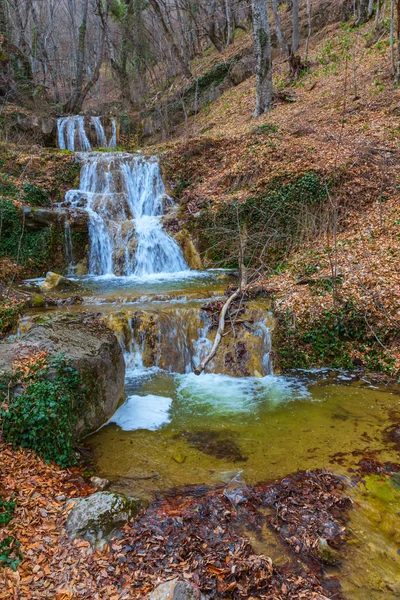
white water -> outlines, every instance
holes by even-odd
[[[89,128],[93,128],[94,132],[93,138],[96,139],[96,147],[109,148],[115,148],[117,144],[116,134],[117,132],[115,119],[112,120],[112,132],[110,140],[108,142],[106,135],[100,116],[86,118],[83,116],[69,116],[58,119],[57,123],[58,133],[58,142],[60,149],[67,149],[73,152],[78,151],[90,151],[92,147],[91,143],[86,131],[86,126],[89,125]]]
[[[89,269],[90,274],[146,277],[164,273],[168,274],[187,271],[188,267],[177,243],[163,230],[161,220],[164,202],[171,202],[166,192],[157,160],[123,153],[88,153],[79,155],[82,162],[80,189],[68,191],[66,198],[73,208],[81,208],[89,214],[89,234],[90,238]]]
[[[70,223],[67,218],[64,223],[64,231],[65,243],[66,255],[68,266],[67,275],[70,276],[74,274],[75,261],[74,256],[72,239],[71,232]]]
[[[89,254],[89,274],[99,276],[119,276],[143,278],[181,273],[189,270],[178,244],[163,229],[161,219],[164,212],[164,204],[172,204],[172,200],[167,196],[157,160],[121,153],[88,152],[92,149],[85,127],[89,121],[82,116],[75,116],[58,119],[58,139],[60,148],[85,151],[79,155],[82,165],[79,190],[70,190],[65,198],[72,209],[85,210],[89,216],[90,249]],[[94,130],[98,147],[114,147],[116,143],[117,125],[112,120],[112,135],[108,142],[100,117],[91,117],[88,124]],[[66,225],[66,250],[68,261],[72,250]]]
[[[151,394],[146,396],[131,395],[126,401],[116,412],[107,423],[115,423],[120,426],[122,430],[129,431],[139,429],[156,430],[170,421],[169,413],[171,408],[172,402],[171,398],[159,396]]]

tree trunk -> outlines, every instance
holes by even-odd
[[[281,23],[277,0],[272,0],[272,8],[273,12],[276,31],[277,36],[279,44],[283,53],[287,58],[289,55],[289,49],[282,32]]]
[[[359,0],[358,15],[357,22],[356,20],[356,25],[360,25],[368,21],[369,15],[369,0]]]
[[[165,35],[167,39],[170,44],[174,54],[176,58],[182,69],[183,73],[187,79],[192,79],[192,74],[188,63],[183,55],[181,50],[174,38],[173,32],[169,28],[164,16],[163,12],[159,4],[159,0],[149,0],[149,2],[157,16],[159,20]]]
[[[81,107],[82,103],[80,99],[82,92],[84,77],[84,63],[86,44],[87,23],[88,15],[88,6],[89,0],[83,0],[82,9],[82,14],[81,23],[79,27],[78,42],[76,61],[76,75],[74,89],[70,99],[65,106],[65,111],[73,113],[78,112]]]
[[[252,0],[254,41],[254,47],[256,62],[256,105],[254,115],[256,117],[271,109],[273,98],[272,65],[270,31],[268,16],[268,8],[266,0]]]
[[[397,60],[396,77],[396,81],[398,85],[400,82],[400,0],[397,0]]]
[[[293,25],[292,38],[292,54],[296,54],[299,44],[299,4],[298,0],[293,0],[292,13],[292,21]]]

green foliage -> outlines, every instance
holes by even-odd
[[[174,195],[179,198],[184,190],[191,185],[191,181],[190,180],[188,181],[184,179],[181,177],[175,186],[174,191]]]
[[[126,6],[125,2],[121,2],[120,0],[111,0],[111,2],[110,11],[111,15],[115,21],[122,21],[124,18],[126,14]]]
[[[7,501],[0,497],[0,526],[8,525],[12,518],[15,510],[16,502],[14,501]]]
[[[9,298],[2,299],[0,306],[0,339],[15,328],[25,305],[24,301],[17,302]]]
[[[30,265],[34,267],[46,267],[52,252],[51,241],[52,233],[49,227],[39,231],[31,231],[24,228],[21,216],[18,210],[11,200],[7,200],[0,198],[0,221],[1,225],[0,236],[0,256],[9,256],[23,265]]]
[[[16,571],[19,563],[22,559],[22,555],[19,550],[20,542],[11,536],[8,536],[0,542],[0,567],[8,567],[15,571]],[[16,504],[14,500],[7,501],[0,497],[0,528],[8,525],[13,518]]]
[[[1,176],[0,181],[0,195],[9,196],[15,197],[14,196],[18,195],[18,189],[15,184],[11,181],[9,180],[8,176],[5,174]]]
[[[278,135],[279,133],[279,126],[273,123],[268,122],[261,125],[254,127],[253,132],[255,134],[269,137],[271,135]]]
[[[47,461],[53,461],[64,467],[74,464],[76,460],[74,449],[74,427],[77,421],[77,415],[82,414],[86,399],[86,393],[79,373],[64,356],[54,357],[49,363],[40,364],[26,375],[22,369],[18,369],[12,374],[2,375],[0,390],[7,405],[0,413],[4,438],[14,445],[32,449]],[[10,384],[13,392],[8,399]]]
[[[352,300],[339,303],[335,310],[326,310],[317,316],[308,314],[299,322],[290,311],[285,311],[278,316],[279,326],[274,344],[279,358],[280,365],[283,371],[295,368],[309,369],[307,368],[328,366],[332,368],[351,370],[360,366],[354,363],[354,352],[363,356],[362,362],[367,371],[392,373],[394,360],[390,353],[380,345],[367,322],[363,311],[359,310]],[[374,334],[383,342],[389,339],[390,331],[380,330]]]
[[[275,180],[261,197],[252,197],[241,203],[235,201],[223,204],[216,213],[210,205],[201,211],[199,223],[196,229],[200,231],[201,250],[207,253],[207,257],[212,261],[227,267],[237,267],[238,245],[238,229],[246,226],[248,233],[247,256],[247,266],[251,267],[255,265],[254,261],[259,259],[261,250],[263,248],[263,257],[270,268],[274,268],[283,260],[288,248],[294,245],[302,238],[317,230],[320,218],[320,208],[327,196],[327,186],[316,173],[309,172],[288,182],[282,179]]]
[[[41,188],[30,183],[23,183],[23,189],[24,193],[22,197],[23,202],[33,206],[38,206],[47,207],[51,205],[50,200],[48,192],[47,192]]]
[[[4,568],[6,567],[10,568],[14,571],[17,571],[18,565],[22,559],[22,555],[19,550],[20,546],[20,542],[12,536],[8,536],[0,542],[0,566]]]

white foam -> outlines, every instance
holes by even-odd
[[[123,431],[131,431],[139,429],[144,429],[154,431],[166,424],[171,420],[169,415],[172,403],[172,399],[167,397],[158,396],[150,394],[146,396],[131,395],[126,401],[115,413],[108,422],[117,424]]]
[[[277,404],[281,402],[310,396],[308,390],[296,380],[285,377],[268,375],[262,378],[249,377],[243,378],[237,378],[225,375],[204,373],[199,376],[191,373],[187,375],[178,375],[178,396],[183,400],[195,405],[203,405],[213,412],[224,414],[247,413],[253,412],[258,404],[267,401],[271,404]]]

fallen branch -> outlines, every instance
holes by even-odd
[[[214,342],[212,348],[210,352],[203,360],[194,372],[196,375],[200,375],[205,368],[208,363],[213,359],[215,355],[222,338],[224,332],[225,324],[225,320],[227,312],[231,304],[239,295],[241,291],[241,286],[227,299],[221,311],[220,315],[218,328]]]
[[[235,299],[241,294],[245,293],[247,289],[247,273],[246,268],[242,266],[241,271],[241,281],[239,286],[229,297],[223,306],[220,313],[218,328],[214,342],[211,351],[194,371],[195,375],[200,375],[204,370],[207,365],[214,357],[217,351],[219,345],[224,334],[226,316],[230,306]]]

